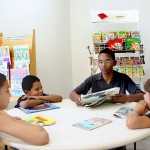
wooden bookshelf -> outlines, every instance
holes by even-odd
[[[33,29],[32,35],[24,36],[8,37],[4,37],[3,33],[0,32],[0,46],[9,46],[11,59],[12,63],[13,64],[9,67],[12,68],[14,67],[14,57],[13,46],[22,45],[27,45],[29,46],[30,62],[29,68],[30,72],[30,74],[35,75],[36,75],[36,52],[35,37],[35,29]]]

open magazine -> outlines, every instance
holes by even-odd
[[[113,115],[117,117],[124,118],[125,119],[129,113],[131,113],[133,110],[133,108],[127,107],[121,107],[120,109],[116,111]]]
[[[118,87],[114,87],[116,88],[113,88],[106,90],[94,93],[92,93],[85,95],[81,95],[81,97],[82,101],[86,104],[83,106],[90,107],[94,107],[98,106],[103,103],[106,102],[111,102],[110,96],[114,95],[115,94],[119,94],[120,88]]]

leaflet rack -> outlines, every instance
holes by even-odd
[[[10,51],[10,55],[12,63],[10,67],[11,68],[15,67],[14,66],[14,59],[13,46],[22,45],[27,45],[29,46],[30,62],[29,68],[30,72],[30,74],[35,75],[36,75],[36,53],[35,38],[35,29],[33,29],[32,35],[24,36],[19,36],[5,37],[4,38],[3,33],[0,32],[0,46],[9,46]]]

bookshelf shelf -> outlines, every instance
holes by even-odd
[[[20,96],[23,94],[24,94],[22,90],[21,84],[23,77],[24,77],[29,74],[36,75],[36,55],[35,36],[35,30],[34,28],[31,35],[23,36],[15,36],[7,37],[3,36],[3,33],[0,33],[0,44],[1,48],[6,48],[8,49],[4,51],[2,49],[1,53],[3,54],[1,57],[1,64],[6,64],[5,71],[6,69],[6,72],[2,71],[5,69],[1,69],[1,72],[6,75],[7,79],[9,80],[11,91],[11,95],[14,96]],[[6,55],[6,51],[7,51],[8,55],[10,55],[8,61],[5,60],[7,59],[2,59],[2,57]],[[11,59],[11,63],[10,65],[10,61]]]

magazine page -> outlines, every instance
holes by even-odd
[[[118,87],[114,87],[116,88],[113,88],[106,90],[98,92],[85,95],[81,95],[81,97],[82,101],[86,104],[84,105],[88,107],[93,106],[97,106],[101,104],[106,101],[109,102],[111,102],[111,99],[109,97],[115,94],[119,94],[120,88]]]
[[[114,113],[114,116],[118,117],[123,118],[125,119],[129,113],[131,113],[133,110],[133,108],[126,107],[122,107]]]

